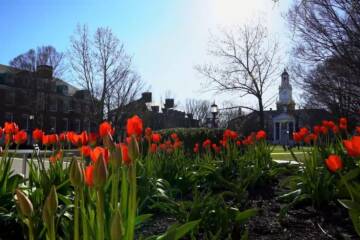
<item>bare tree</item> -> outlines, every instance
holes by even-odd
[[[317,63],[322,62],[333,56],[342,60],[345,65],[357,73],[360,73],[360,58],[358,57],[360,52],[360,2],[356,0],[296,0],[293,6],[288,13],[288,21],[293,31],[296,44],[294,53],[298,59],[305,63],[313,65]]]
[[[230,121],[234,119],[243,115],[244,114],[242,111],[241,107],[234,104],[233,102],[229,101],[225,101],[221,104],[221,108],[219,110],[218,120],[219,122],[219,127],[223,128],[227,128]]]
[[[142,89],[144,85],[141,79],[132,69],[131,57],[126,54],[124,46],[109,28],[98,28],[91,39],[87,25],[79,25],[71,39],[71,46],[69,53],[72,70],[76,77],[78,85],[88,90],[91,96],[92,108],[92,119],[98,122],[109,117],[109,111],[113,114],[117,112],[121,112],[121,108],[130,101],[134,99]]]
[[[202,125],[206,124],[206,119],[208,115],[210,112],[210,102],[206,100],[190,99],[186,99],[185,106],[185,108],[186,112],[193,115],[193,118],[198,119],[200,123],[200,125]]]
[[[54,75],[56,77],[61,77],[64,72],[65,68],[64,61],[64,55],[62,52],[58,52],[53,46],[47,45],[49,46],[43,46],[37,47],[37,50],[31,49],[25,53],[19,55],[10,61],[10,66],[20,69],[29,71],[33,72],[36,71],[37,66],[42,65],[48,65],[53,67]]]
[[[359,109],[359,97],[360,81],[358,77],[360,73],[360,1],[356,0],[297,0],[289,11],[287,17],[294,34],[295,45],[293,53],[296,71],[299,82],[305,91],[306,99],[306,105],[324,107],[331,111],[337,115],[356,116]]]
[[[195,67],[207,80],[208,89],[220,92],[238,92],[241,98],[248,95],[253,96],[257,99],[257,108],[250,106],[241,106],[244,108],[257,111],[259,115],[259,128],[264,128],[264,110],[267,99],[263,99],[268,88],[274,81],[278,74],[278,66],[279,62],[278,51],[278,43],[269,39],[267,29],[259,23],[254,25],[245,25],[232,31],[226,30],[222,31],[220,38],[213,37],[210,47],[210,54],[216,58],[217,63],[208,64]]]
[[[360,87],[350,85],[348,80],[357,77],[351,75],[351,71],[344,69],[344,66],[338,62],[339,60],[334,58],[330,58],[322,63],[317,65],[317,67],[309,72],[303,82],[304,89],[306,92],[306,103],[311,106],[318,106],[329,110],[338,117],[342,117],[344,116],[349,117],[357,115],[360,108]]]

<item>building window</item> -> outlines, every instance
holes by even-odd
[[[80,120],[79,119],[75,119],[75,123],[74,128],[75,132],[80,132],[81,128],[80,124]]]
[[[50,117],[50,128],[52,132],[56,132],[56,117]]]
[[[76,103],[75,107],[75,111],[78,113],[81,113],[81,104],[80,103]]]
[[[67,118],[63,118],[62,121],[63,132],[64,131],[68,131],[68,119]]]
[[[13,121],[13,113],[10,112],[6,112],[5,115],[5,121],[9,122]]]
[[[37,93],[37,109],[42,110],[46,109],[45,108],[45,97],[44,93]]]
[[[57,99],[55,98],[50,98],[50,102],[49,109],[50,111],[55,112],[57,111]]]
[[[91,128],[90,123],[91,122],[87,119],[85,120],[84,121],[84,130],[88,131],[89,133],[91,129],[89,128]]]
[[[63,103],[63,111],[64,113],[68,113],[69,111],[69,101],[68,100],[64,100]]]
[[[23,114],[22,117],[21,121],[21,125],[20,127],[25,130],[29,130],[29,115],[27,114]]]
[[[90,113],[90,110],[89,105],[85,105],[84,108],[84,110],[86,114]]]
[[[15,103],[15,92],[7,92],[6,95],[5,103],[10,105],[14,105]]]

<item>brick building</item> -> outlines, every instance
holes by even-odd
[[[24,71],[0,64],[0,94],[1,98],[0,105],[0,124],[3,125],[5,121],[13,121],[19,124],[21,128],[26,130],[30,133],[34,128],[40,128],[48,132],[60,132],[70,130],[78,132],[85,130],[89,130],[92,126],[89,116],[91,109],[89,92],[85,90],[80,90],[60,79],[53,77],[53,71],[52,67],[43,65],[38,67],[35,72]]]
[[[172,128],[182,128],[199,127],[199,120],[193,118],[191,114],[187,114],[182,111],[176,110],[174,106],[174,99],[165,99],[165,104],[161,110],[159,105],[154,105],[152,101],[152,92],[144,92],[141,98],[137,100],[131,102],[125,106],[121,109],[117,109],[110,112],[109,119],[117,126],[122,126],[123,128],[119,129],[121,134],[124,130],[126,124],[126,120],[136,114],[143,119],[145,127],[149,127],[155,130],[165,129]]]

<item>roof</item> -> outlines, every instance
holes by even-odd
[[[0,65],[0,73],[15,73],[20,71],[19,69],[13,68],[13,67],[1,64]]]
[[[70,96],[74,95],[76,92],[80,90],[81,89],[79,89],[65,81],[61,79],[53,77],[53,78],[56,82],[56,86],[64,85],[68,87],[68,92]],[[23,70],[9,66],[1,64],[0,65],[0,73],[10,73],[15,74],[21,72],[30,72],[26,70]]]

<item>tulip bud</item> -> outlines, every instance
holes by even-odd
[[[121,214],[119,209],[116,209],[112,217],[111,224],[111,239],[114,240],[121,240],[124,231],[123,230],[122,219]]]
[[[108,132],[103,138],[103,142],[105,147],[112,151],[113,151],[114,147],[115,149],[115,143],[114,145],[113,139],[110,133]]]
[[[116,146],[111,154],[111,160],[112,166],[116,169],[121,166],[122,161],[122,157],[121,150],[120,146]]]
[[[16,191],[17,201],[20,208],[22,214],[27,217],[31,217],[33,213],[33,206],[31,202],[27,196],[20,190],[16,189]]]
[[[50,192],[45,202],[45,208],[48,212],[50,216],[54,216],[56,212],[56,210],[58,206],[58,200],[57,196],[56,187],[53,185],[51,188]]]
[[[42,215],[42,219],[46,227],[47,225],[47,227],[50,226],[51,222],[51,219],[50,214],[47,208],[46,203],[43,208]]]
[[[72,185],[76,187],[81,187],[83,183],[84,179],[83,175],[83,171],[81,167],[79,162],[74,158],[73,158],[71,163],[70,170],[70,180]]]
[[[129,155],[132,161],[135,161],[138,157],[140,153],[138,143],[135,136],[133,135],[132,135],[129,145]]]
[[[98,160],[96,162],[94,168],[93,177],[93,181],[96,188],[100,188],[104,187],[105,183],[106,183],[108,171],[107,173],[107,167],[104,159],[101,155]]]

